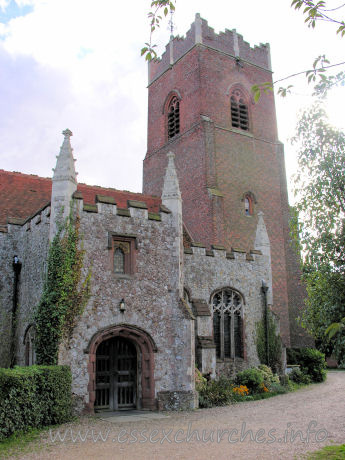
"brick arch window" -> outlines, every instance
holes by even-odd
[[[180,130],[180,102],[177,96],[173,96],[170,101],[168,107],[167,113],[168,133],[168,139],[172,138],[178,134],[179,134]]]
[[[216,347],[216,358],[221,359],[228,358],[243,357],[243,308],[244,302],[242,296],[236,291],[230,288],[225,288],[213,294],[211,301],[211,305],[213,317],[213,330],[214,340]]]
[[[248,216],[252,215],[253,213],[253,201],[251,196],[247,195],[246,195],[244,199],[244,207],[245,215]]]
[[[248,109],[248,105],[244,96],[239,89],[234,89],[231,93],[230,101],[231,117],[231,121],[232,127],[241,129],[247,131],[249,130],[249,122]]]
[[[243,194],[241,202],[242,200],[244,208],[244,213],[246,216],[250,216],[253,215],[254,211],[254,204],[257,203],[255,196],[252,192],[247,192]]]

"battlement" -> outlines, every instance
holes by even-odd
[[[248,42],[244,41],[243,36],[237,33],[235,29],[231,31],[227,29],[223,32],[216,34],[213,28],[211,28],[206,20],[200,17],[200,14],[196,14],[195,20],[192,24],[185,37],[173,37],[166,46],[166,50],[159,59],[155,59],[149,62],[149,85],[158,77],[173,65],[179,59],[196,45],[204,46],[221,52],[233,57],[255,65],[265,69],[271,72],[270,51],[269,44],[261,44],[252,48]]]
[[[115,201],[114,197],[101,195],[96,195],[95,199],[96,203],[92,204],[84,202],[82,193],[78,191],[74,193],[73,197],[76,203],[79,213],[84,212],[89,213],[110,214],[122,217],[132,217],[160,222],[169,219],[168,215],[172,212],[163,205],[160,205],[158,212],[149,211],[147,203],[143,201],[131,200],[127,200],[127,208],[119,207]]]
[[[263,253],[259,250],[254,249],[247,252],[241,249],[232,247],[230,251],[225,248],[225,247],[217,245],[212,245],[212,250],[207,250],[205,246],[200,243],[191,242],[190,247],[184,249],[184,254],[191,255],[220,258],[224,259],[242,261],[253,262],[257,260]]]

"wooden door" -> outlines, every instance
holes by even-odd
[[[96,394],[95,409],[112,410],[119,410],[132,409],[136,407],[137,393],[137,353],[135,345],[129,340],[120,337],[116,337],[101,343],[97,349],[96,356]]]

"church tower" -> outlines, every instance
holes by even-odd
[[[239,249],[247,252],[254,247],[259,217],[263,216],[267,231],[271,249],[273,296],[270,297],[273,311],[280,316],[281,335],[286,346],[290,346],[290,320],[295,326],[295,318],[289,318],[289,291],[295,296],[293,308],[296,308],[296,290],[302,289],[291,281],[289,269],[296,257],[290,252],[288,220],[289,212],[285,173],[283,145],[278,141],[274,97],[273,93],[263,95],[258,103],[254,103],[250,88],[255,84],[272,81],[269,44],[252,47],[234,29],[217,34],[198,13],[185,38],[172,37],[161,59],[149,62],[148,147],[144,162],[143,193],[161,195],[165,170],[167,166],[167,151],[175,153],[175,162],[183,203],[183,223],[192,241],[202,243],[209,248],[213,245]]]

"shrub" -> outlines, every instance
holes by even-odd
[[[0,369],[0,441],[17,431],[24,431],[31,427],[40,427],[44,425],[56,424],[65,422],[71,419],[71,376],[70,369],[66,366],[32,366],[28,367],[17,367],[13,369]]]
[[[230,404],[233,399],[232,384],[231,380],[224,377],[222,377],[217,380],[209,380],[206,384],[201,386],[199,392],[199,406],[204,408],[216,406],[220,406]]]
[[[289,388],[278,383],[272,383],[270,390],[271,393],[278,394],[284,394],[288,392],[289,390]]]
[[[274,374],[273,373],[271,368],[266,365],[262,364],[257,367],[263,376],[264,380],[264,384],[269,390],[273,382],[278,384],[280,383],[278,375]]]
[[[236,377],[236,383],[239,385],[245,385],[252,393],[256,393],[260,392],[260,385],[264,383],[264,378],[262,374],[259,369],[253,368],[249,368],[251,369],[248,369],[238,373]]]
[[[290,372],[289,377],[292,381],[298,384],[310,384],[311,382],[310,376],[300,370],[299,368],[295,368]]]
[[[304,373],[308,374],[313,382],[323,382],[326,378],[326,366],[325,355],[319,351],[315,349],[309,348],[305,348],[300,351],[299,358],[299,362],[301,369]]]

